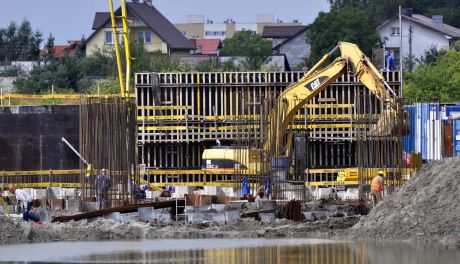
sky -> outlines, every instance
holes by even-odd
[[[185,23],[187,15],[204,15],[206,19],[213,20],[215,24],[221,22],[228,18],[232,18],[238,23],[256,23],[256,14],[273,14],[275,18],[288,22],[296,19],[305,24],[311,23],[316,17],[320,11],[329,11],[329,5],[326,0],[153,0],[154,6],[173,23]],[[82,35],[88,37],[92,32],[92,24],[95,12],[100,11],[108,11],[108,0],[1,0],[0,17],[0,27],[5,27],[12,21],[19,23],[25,18],[30,21],[33,29],[42,31],[45,40],[51,32],[55,37],[55,44],[65,44],[68,40],[81,39]],[[119,0],[114,0],[114,5],[118,7]]]

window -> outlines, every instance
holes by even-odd
[[[208,36],[226,36],[226,31],[205,31],[205,35]]]
[[[113,33],[112,31],[106,31],[105,34],[105,44],[114,44],[114,40]],[[121,38],[123,38],[122,34],[117,34],[118,36],[118,43],[122,43],[123,39]]]
[[[138,31],[136,35],[137,41],[142,41],[144,43],[151,43],[152,41],[152,36],[150,31]]]
[[[400,28],[398,27],[391,27],[390,30],[390,35],[393,36],[399,36],[400,34]]]
[[[106,31],[105,34],[105,43],[108,44],[114,44],[113,36],[113,32],[111,31]]]

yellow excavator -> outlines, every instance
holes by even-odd
[[[340,77],[347,70],[356,77],[381,101],[386,102],[388,106],[377,123],[370,128],[368,133],[375,135],[389,135],[391,127],[397,124],[388,124],[388,120],[395,122],[398,111],[397,96],[387,83],[382,75],[375,67],[364,53],[354,43],[340,42],[333,50],[327,54],[310,70],[298,81],[290,86],[280,94],[270,116],[270,121],[268,125],[267,138],[262,149],[218,146],[204,151],[202,155],[202,170],[213,174],[220,170],[231,171],[250,174],[266,170],[270,165],[277,166],[277,162],[284,159],[284,163],[289,163],[288,159],[293,137],[291,133],[286,133],[298,110],[302,107],[311,99]],[[325,67],[321,67],[338,49],[342,55]],[[271,162],[266,161],[271,158]]]

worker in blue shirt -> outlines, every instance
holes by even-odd
[[[396,70],[395,69],[395,62],[393,57],[389,51],[387,49],[385,52],[386,69],[388,71]]]

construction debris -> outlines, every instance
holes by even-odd
[[[67,216],[63,216],[53,217],[52,222],[67,222],[72,220],[76,221],[80,220],[108,215],[115,212],[124,213],[137,212],[138,208],[149,207],[153,207],[156,209],[166,208],[168,207],[175,208],[177,204],[177,206],[185,206],[185,199],[179,199],[177,200],[173,200],[156,202],[152,202],[123,206],[110,208],[99,210],[91,211],[75,215]]]

